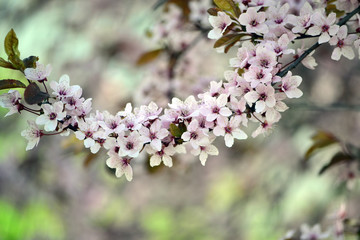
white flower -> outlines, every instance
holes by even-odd
[[[227,117],[231,115],[231,110],[227,107],[226,107],[228,96],[227,94],[221,94],[218,98],[212,97],[208,95],[205,95],[204,100],[204,104],[200,109],[200,113],[204,116],[206,116],[206,120],[212,122],[210,121],[215,121],[217,118],[222,117]]]
[[[123,133],[119,136],[117,140],[120,147],[119,154],[121,156],[129,156],[133,158],[137,157],[139,154],[142,148],[144,143],[143,139],[137,131],[133,131],[135,132],[131,132],[126,138]]]
[[[133,173],[132,168],[130,164],[131,158],[127,157],[120,157],[116,154],[110,151],[108,154],[111,157],[105,161],[108,167],[117,169],[116,170],[116,174],[115,172],[116,177],[120,178],[121,176],[125,174],[125,176],[128,181],[132,181],[133,175]]]
[[[186,142],[190,142],[190,143],[194,149],[198,148],[200,144],[201,145],[206,145],[209,141],[208,136],[204,133],[204,129],[200,128],[199,127],[199,123],[197,119],[193,119],[189,125],[187,127],[187,131],[182,134],[181,138]]]
[[[303,224],[301,227],[301,240],[316,240],[325,239],[329,237],[329,233],[326,232],[322,233],[319,225],[317,224],[311,228],[306,224]]]
[[[150,127],[151,128],[143,127],[139,130],[139,131],[143,138],[145,143],[150,143],[150,145],[154,150],[159,151],[162,149],[162,144],[161,140],[168,136],[169,135],[169,131],[167,129],[163,128],[162,129],[162,124],[160,120],[156,120],[155,123],[154,121]]]
[[[297,87],[301,84],[302,80],[303,79],[299,76],[292,76],[292,73],[289,71],[286,76],[282,78],[282,82],[281,89],[286,95],[287,97],[292,98],[298,98],[302,96],[303,95],[302,91]]]
[[[244,95],[244,98],[250,103],[255,103],[256,101],[255,108],[256,112],[258,113],[262,112],[265,108],[266,106],[271,108],[275,106],[276,102],[275,95],[275,91],[273,87],[271,86],[266,86],[262,84],[260,84],[256,87],[256,91],[251,91]]]
[[[174,98],[173,97],[171,105],[170,103],[168,104],[170,108],[176,110],[179,119],[187,119],[193,117],[195,117],[199,115],[198,108],[198,103],[195,98],[194,96],[189,96],[185,101],[181,101],[181,100],[177,98]]]
[[[39,142],[42,135],[43,135],[41,129],[40,131],[37,125],[36,125],[34,121],[30,120],[28,122],[29,127],[21,132],[21,136],[25,137],[28,141],[27,148],[26,146],[26,151],[33,149],[34,147],[38,145]]]
[[[324,43],[329,41],[331,36],[333,36],[338,32],[339,28],[339,26],[335,24],[336,18],[336,14],[332,12],[326,17],[325,17],[323,12],[318,11],[313,15],[312,22],[315,25],[310,28],[309,29],[307,33],[310,35],[315,36],[320,34],[320,36],[318,42],[320,44]]]
[[[109,112],[105,111],[103,115],[104,119],[105,120],[99,121],[99,125],[105,130],[105,133],[109,135],[109,134],[113,133],[120,134],[125,128],[124,124],[122,124],[122,121],[121,116],[117,115],[115,116],[110,114]]]
[[[256,56],[253,58],[249,60],[249,63],[253,65],[255,65],[262,68],[273,69],[273,67],[275,67],[277,63],[276,58],[277,57],[275,52],[266,48],[264,45],[263,45],[256,47]]]
[[[213,141],[211,141],[206,144],[200,144],[198,148],[194,149],[192,149],[191,154],[193,154],[195,156],[199,156],[199,159],[202,165],[205,166],[206,160],[207,162],[208,155],[218,155],[219,153],[218,149],[213,145],[210,143]]]
[[[62,75],[59,80],[59,83],[55,81],[51,81],[50,83],[50,87],[54,90],[53,94],[54,94],[61,100],[67,97],[69,97],[73,95],[76,91],[80,89],[80,86],[76,85],[72,86],[68,85],[70,84],[70,79],[68,75]]]
[[[252,65],[249,69],[249,70],[245,72],[244,77],[245,80],[250,83],[251,87],[254,88],[261,83],[270,83],[272,79],[271,69],[261,68],[255,65]]]
[[[213,132],[215,136],[224,136],[225,144],[227,147],[231,147],[234,143],[234,138],[241,140],[243,139],[247,139],[247,137],[246,133],[242,131],[239,127],[240,123],[240,121],[238,118],[232,117],[230,121],[226,118],[220,119],[222,120],[218,122],[218,125],[214,128]]]
[[[38,116],[36,120],[36,124],[40,125],[44,125],[44,129],[47,131],[54,131],[58,125],[58,121],[64,119],[66,115],[66,113],[63,109],[63,103],[61,102],[56,102],[51,105],[50,104],[46,104],[42,105],[42,108],[44,112],[45,113],[39,116]]]
[[[81,88],[77,88],[73,93],[71,96],[67,97],[63,100],[65,104],[65,108],[69,110],[73,110],[77,108],[78,107],[83,104],[84,100],[84,98],[81,98],[82,93],[82,89]]]
[[[22,110],[22,105],[20,102],[21,98],[20,93],[16,90],[9,90],[8,93],[3,93],[5,94],[0,95],[0,106],[9,109],[9,112],[4,116],[6,117],[19,112]]]
[[[353,42],[358,38],[355,34],[347,35],[348,30],[346,25],[344,25],[340,27],[338,32],[336,36],[334,36],[330,39],[329,44],[333,46],[337,46],[333,51],[332,55],[331,56],[332,59],[338,61],[342,55],[347,58],[351,60],[354,59],[355,55],[353,50],[352,47]]]
[[[87,119],[87,121],[80,120],[78,123],[79,130],[75,132],[76,138],[78,138],[80,140],[84,140],[84,145],[86,148],[90,148],[95,144],[95,140],[93,138],[94,133],[98,130],[99,126],[97,123],[98,122],[94,122],[89,119]]]
[[[149,102],[151,103],[147,106],[143,105],[138,109],[134,109],[134,111],[142,122],[149,120],[152,120],[157,119],[162,110],[162,108],[159,108],[156,103],[152,102]]]
[[[152,167],[160,165],[161,162],[163,162],[165,166],[170,167],[174,166],[173,165],[172,159],[171,156],[172,156],[176,153],[176,149],[170,143],[170,145],[166,147],[164,145],[160,151],[157,151],[150,147],[149,148],[148,146],[146,151],[151,155],[152,155],[150,159],[150,166]]]
[[[265,25],[266,14],[263,12],[257,12],[256,8],[251,7],[247,9],[246,13],[242,13],[239,17],[239,20],[240,24],[246,26],[246,31],[250,33],[260,33],[264,34],[268,32],[268,28],[266,24]]]
[[[305,2],[303,6],[300,11],[300,16],[296,16],[292,15],[289,16],[289,22],[295,26],[292,28],[292,32],[295,33],[299,33],[303,32],[311,26],[311,21],[313,13],[313,10],[309,2]]]
[[[26,68],[24,71],[25,77],[30,80],[37,81],[44,81],[50,75],[52,68],[50,64],[49,63],[46,67],[38,62],[36,62],[36,68]]]
[[[219,11],[217,16],[209,16],[209,21],[211,25],[213,28],[208,34],[208,38],[213,39],[217,39],[221,37],[226,29],[231,23],[232,21],[230,17],[225,13],[221,11]]]

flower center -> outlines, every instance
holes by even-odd
[[[251,26],[256,27],[258,24],[259,23],[255,20],[252,20],[250,23]]]
[[[338,47],[341,48],[344,46],[344,41],[343,40],[339,40],[337,44]]]
[[[50,120],[55,120],[57,116],[57,114],[55,113],[51,113],[49,116]]]
[[[134,146],[133,142],[127,142],[126,147],[128,150],[134,149],[133,148]]]
[[[322,32],[327,32],[328,31],[330,27],[327,25],[323,25],[322,28]]]

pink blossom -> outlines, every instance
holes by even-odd
[[[54,131],[58,125],[58,121],[62,120],[64,119],[66,115],[66,111],[63,111],[64,107],[62,102],[56,102],[51,105],[50,104],[46,104],[42,105],[42,108],[44,112],[45,113],[39,116],[38,116],[36,120],[36,124],[40,125],[44,125],[44,129],[47,131]]]
[[[0,106],[4,108],[8,108],[9,110],[9,112],[4,116],[6,117],[11,115],[15,113],[17,113],[21,111],[23,107],[21,103],[20,102],[21,98],[20,93],[16,90],[9,90],[8,93],[3,93],[5,94],[0,95]]]
[[[330,39],[329,44],[336,47],[333,51],[332,55],[331,56],[332,59],[337,61],[340,60],[340,59],[342,55],[347,58],[351,60],[354,59],[355,55],[353,50],[352,47],[353,42],[357,39],[357,35],[353,34],[348,35],[347,32],[348,32],[347,27],[348,26],[344,25],[340,27],[338,32],[337,32],[336,36],[334,36]]]
[[[276,102],[275,95],[275,91],[273,87],[272,86],[268,86],[261,84],[260,84],[256,87],[256,91],[251,91],[244,95],[244,97],[247,101],[249,103],[255,103],[255,108],[256,112],[260,113],[264,110],[266,106],[271,108],[275,106]]]
[[[299,76],[292,76],[292,73],[289,71],[286,76],[282,78],[282,82],[281,89],[289,98],[298,98],[302,96],[303,95],[302,91],[297,87],[301,84],[302,81],[302,78]]]
[[[116,154],[111,152],[110,155],[108,152],[109,157],[106,161],[107,166],[110,168],[114,168],[116,169],[115,176],[119,178],[124,175],[128,181],[131,181],[133,177],[133,173],[132,168],[130,164],[131,158],[127,157],[121,157]]]
[[[309,29],[307,33],[310,35],[315,36],[320,34],[320,36],[318,42],[320,44],[324,43],[329,41],[331,36],[333,36],[338,32],[339,28],[339,26],[335,24],[336,19],[336,15],[334,12],[330,13],[327,17],[325,17],[323,12],[318,11],[314,13],[312,20],[312,23],[315,25],[310,28]]]
[[[27,129],[22,131],[21,134],[21,136],[25,137],[28,141],[27,148],[26,146],[26,151],[30,150],[37,146],[39,142],[41,137],[43,134],[41,130],[40,131],[38,127],[33,120],[28,120],[28,127]]]
[[[208,38],[213,39],[218,39],[222,36],[226,29],[231,23],[232,21],[231,19],[226,13],[219,11],[217,16],[209,16],[209,21],[211,25],[213,28],[208,34]]]
[[[215,136],[224,136],[225,144],[227,147],[231,147],[234,143],[234,138],[241,140],[243,139],[247,139],[247,137],[246,133],[242,131],[239,127],[240,121],[238,118],[232,117],[230,121],[226,118],[220,119],[222,120],[218,122],[218,125],[214,128],[213,132]]]
[[[50,64],[49,63],[46,67],[38,62],[36,62],[36,68],[26,68],[24,71],[25,77],[30,80],[37,81],[45,81],[48,76],[50,75],[52,68]]]
[[[263,12],[257,12],[256,8],[251,7],[247,9],[246,13],[242,13],[239,18],[239,21],[241,25],[246,26],[246,31],[250,33],[263,33],[263,34],[268,32],[268,28],[266,24],[265,25],[266,14]]]

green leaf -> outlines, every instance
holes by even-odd
[[[185,131],[186,133],[186,125],[184,123],[180,123],[177,127],[177,125],[173,123],[171,124],[170,125],[170,129],[169,129],[171,134],[175,137],[177,138],[181,138],[182,135]]]
[[[42,92],[36,83],[32,82],[34,83],[30,83],[26,88],[24,94],[24,98],[25,100],[29,105],[41,103],[46,99],[50,97],[48,93]]]
[[[11,56],[9,55],[14,55],[20,57],[20,53],[18,49],[18,44],[19,42],[15,32],[12,28],[8,33],[5,38],[4,45],[5,51],[9,58]]]
[[[317,150],[328,146],[338,142],[338,141],[335,136],[330,133],[322,131],[318,131],[312,138],[314,142],[312,146],[308,149],[305,155],[305,160],[309,159],[314,153]]]
[[[23,59],[23,61],[25,68],[36,68],[36,63],[39,59],[38,57],[34,56],[30,56],[27,58]]]
[[[25,70],[25,66],[22,60],[16,55],[11,54],[9,57],[10,62],[12,63],[15,68],[21,71],[24,71]]]
[[[213,47],[216,48],[227,45],[231,44],[238,41],[239,40],[245,35],[243,34],[229,34],[222,37],[215,42]]]
[[[345,162],[352,161],[352,156],[351,156],[347,154],[342,152],[339,152],[335,154],[330,161],[330,162],[323,166],[319,172],[319,175],[323,174],[326,171],[330,168],[338,164]]]
[[[237,17],[239,17],[241,13],[240,9],[239,8],[235,3],[233,0],[214,0],[214,2],[220,9],[231,12]]]
[[[26,85],[20,81],[12,79],[2,79],[4,80],[0,80],[0,90],[6,89],[21,88],[26,88]]]
[[[165,50],[163,49],[155,49],[157,50],[150,51],[143,54],[139,57],[136,63],[137,66],[139,66],[147,64],[153,61],[160,56],[160,54]]]
[[[12,69],[16,69],[11,63],[7,61],[0,57],[0,67]]]

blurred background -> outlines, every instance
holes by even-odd
[[[325,230],[333,227],[335,215],[342,203],[347,203],[349,217],[358,217],[360,196],[356,179],[349,184],[347,166],[330,170],[318,177],[319,169],[341,148],[337,144],[320,152],[308,161],[304,161],[305,152],[312,144],[311,136],[320,130],[330,132],[343,141],[360,146],[359,108],[352,107],[360,102],[359,60],[334,62],[330,60],[331,48],[323,47],[314,55],[319,65],[316,70],[311,71],[299,66],[295,72],[303,77],[302,90],[305,94],[299,101],[288,101],[290,109],[282,115],[282,119],[270,135],[236,142],[231,149],[226,148],[222,139],[216,143],[221,155],[209,158],[205,167],[201,166],[200,161],[189,155],[176,157],[173,168],[159,167],[149,168],[146,156],[142,156],[134,165],[134,180],[128,183],[125,178],[117,179],[105,165],[106,153],[102,152],[94,157],[73,137],[64,138],[59,136],[42,139],[36,149],[25,152],[26,142],[19,134],[26,127],[26,120],[33,117],[25,113],[4,118],[7,110],[0,108],[0,240],[11,240],[73,239],[82,240],[119,239],[272,239],[280,239],[289,229],[296,229],[303,223],[314,224],[320,222]],[[40,63],[53,65],[53,70],[49,80],[58,80],[62,74],[68,74],[73,84],[82,85],[85,97],[93,97],[93,108],[117,113],[130,100],[136,107],[150,100],[145,98],[143,90],[149,81],[149,77],[161,64],[160,60],[145,66],[139,66],[135,63],[141,54],[160,47],[146,36],[162,14],[161,9],[154,10],[155,0],[57,0],[0,0],[0,38],[4,39],[9,29],[14,28],[20,41],[19,47],[22,57],[33,55],[40,56]],[[228,60],[237,54],[233,51],[224,56],[211,49],[212,43],[202,39],[197,46],[187,52],[188,56],[197,56],[203,72],[215,79],[221,79],[228,65]],[[0,77],[25,80],[20,74],[0,68]],[[175,95],[183,97],[193,93],[179,87]],[[202,88],[198,85],[196,91],[200,92],[208,89],[207,84]],[[159,98],[159,105],[166,105],[167,99]],[[333,108],[336,103],[345,103],[342,108]],[[5,53],[1,49],[0,56],[5,58]],[[168,83],[159,81],[158,86]]]

